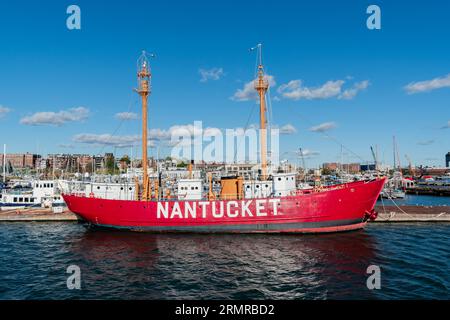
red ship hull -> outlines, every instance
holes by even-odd
[[[345,231],[363,228],[369,219],[377,218],[373,208],[385,182],[385,177],[368,182],[361,181],[325,188],[318,192],[299,192],[295,195],[276,198],[246,199],[242,200],[186,201],[171,200],[165,201],[153,201],[113,200],[69,194],[62,195],[69,209],[84,220],[96,226],[125,229],[137,231],[162,232],[194,232],[205,233],[218,232],[241,233],[315,233]]]

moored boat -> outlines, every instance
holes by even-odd
[[[269,85],[261,60],[261,45],[258,45],[259,55],[259,63],[254,87],[259,96],[260,116],[260,135],[261,173],[257,180],[245,181],[241,176],[227,177],[220,177],[220,193],[214,193],[210,175],[208,193],[202,193],[202,179],[188,179],[178,180],[178,193],[175,198],[167,196],[162,190],[161,180],[156,179],[151,182],[147,169],[147,165],[143,165],[142,184],[137,178],[134,186],[120,199],[103,197],[93,192],[89,193],[66,192],[63,197],[70,210],[92,225],[103,227],[124,229],[136,231],[165,232],[220,232],[243,233],[282,233],[286,232],[299,233],[315,233],[345,231],[363,228],[368,221],[376,218],[377,214],[374,210],[375,203],[385,183],[385,178],[376,178],[369,180],[352,182],[331,186],[298,187],[293,173],[269,173],[266,159],[266,95]],[[139,87],[136,91],[142,98],[142,148],[143,164],[147,164],[147,101],[150,91],[150,72],[148,60],[144,57],[139,61],[138,79]]]

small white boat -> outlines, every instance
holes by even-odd
[[[36,180],[31,182],[30,187],[24,187],[4,189],[2,191],[0,199],[0,210],[7,210],[29,208],[35,207],[36,208],[47,207],[49,208],[55,205],[61,206],[61,204],[65,204],[56,182],[52,180]]]

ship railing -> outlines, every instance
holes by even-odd
[[[86,197],[86,194],[85,193],[77,192],[72,192],[69,194],[74,196],[81,197]]]
[[[1,191],[5,194],[12,195],[28,195],[33,193],[33,191],[31,190],[18,190],[4,189]]]

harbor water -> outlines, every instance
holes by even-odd
[[[450,223],[370,224],[365,230],[323,235],[201,235],[152,234],[88,229],[76,222],[44,222],[36,223],[0,223],[0,299],[450,299],[450,253],[448,245],[450,241]],[[66,268],[71,265],[79,266],[81,273],[81,289],[68,290]],[[381,289],[369,290],[366,283],[369,276],[366,269],[371,265],[379,266],[381,271]]]

